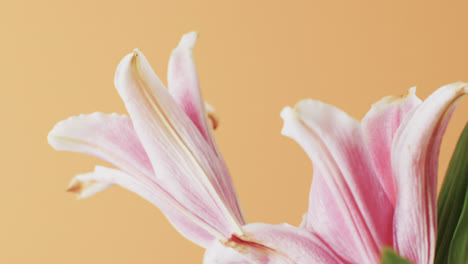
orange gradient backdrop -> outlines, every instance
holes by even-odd
[[[97,111],[125,113],[125,108],[113,86],[114,71],[120,59],[136,47],[143,51],[164,81],[169,56],[182,34],[194,29],[201,34],[194,53],[205,99],[216,108],[221,121],[216,137],[229,166],[243,207],[249,222],[288,223],[298,225],[306,208],[313,167],[303,151],[292,141],[280,135],[282,123],[279,114],[282,108],[305,98],[318,99],[339,107],[360,120],[373,103],[385,95],[406,93],[409,87],[418,86],[417,94],[423,99],[441,85],[460,80],[468,82],[468,23],[466,17],[467,3],[440,4],[433,1],[174,1],[167,0],[142,1],[3,1],[0,5],[0,43],[1,131],[0,263],[202,263],[203,250],[180,236],[155,207],[132,193],[116,187],[89,199],[78,201],[64,189],[75,174],[90,171],[99,160],[82,155],[54,151],[47,143],[46,136],[55,123],[72,115]],[[455,113],[443,143],[440,173],[444,172],[456,140],[468,118],[468,103],[464,100]]]

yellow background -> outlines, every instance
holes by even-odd
[[[373,102],[386,95],[405,93],[412,86],[418,86],[418,96],[424,98],[441,85],[460,80],[468,82],[468,23],[466,15],[468,5],[445,0],[443,4],[433,1],[184,1],[159,0],[155,1],[32,1],[3,1],[0,5],[0,84],[1,92],[0,115],[1,119],[0,238],[0,263],[201,263],[203,251],[176,233],[157,209],[135,195],[119,188],[114,188],[89,199],[78,201],[64,190],[74,174],[90,171],[99,160],[82,155],[54,151],[47,143],[46,136],[55,123],[72,115],[97,111],[125,113],[125,109],[113,86],[114,71],[120,59],[137,46],[144,53],[164,81],[170,51],[176,46],[182,34],[192,30],[201,32],[195,55],[205,98],[216,108],[222,122],[216,136],[232,173],[248,222],[289,223],[297,225],[306,209],[313,166],[298,145],[280,135],[282,123],[278,113],[286,105],[294,105],[299,99],[314,98],[336,105],[358,119],[362,118]],[[468,104],[465,100],[456,112],[446,134],[441,153],[441,173],[445,170],[456,139],[467,120]]]

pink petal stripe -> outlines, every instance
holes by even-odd
[[[59,122],[49,134],[48,139],[50,144],[57,150],[62,150],[90,154],[113,164],[123,171],[117,175],[122,175],[125,171],[132,179],[127,177],[123,179],[113,176],[111,182],[108,176],[104,177],[102,173],[92,173],[92,177],[102,184],[94,188],[86,192],[82,198],[89,196],[105,189],[97,187],[104,187],[108,183],[116,181],[121,186],[135,192],[160,208],[179,232],[187,238],[200,246],[205,247],[213,240],[214,236],[186,217],[186,213],[181,206],[154,181],[156,179],[150,162],[133,128],[131,120],[125,116],[114,114],[94,113],[90,115],[81,115]],[[75,179],[83,181],[83,176],[79,175]],[[138,192],[145,189],[145,193]]]
[[[405,118],[396,133],[392,148],[392,166],[395,174],[398,190],[394,219],[395,237],[395,248],[405,257],[417,264],[426,264],[433,263],[436,243],[436,205],[437,171],[440,143],[451,114],[464,94],[468,93],[467,85],[463,83],[455,83],[440,88],[429,97],[409,115]]]
[[[219,184],[218,192],[231,209],[235,217],[240,225],[244,225],[245,221],[235,189],[229,172],[215,141],[208,119],[206,111],[206,107],[201,93],[198,76],[193,57],[193,50],[197,37],[197,32],[192,32],[183,36],[177,48],[173,51],[169,62],[168,73],[168,80],[169,92],[172,96],[178,105],[192,121],[216,154],[219,160],[218,162],[222,173],[215,175],[216,180]]]
[[[332,248],[346,259],[358,263],[378,263],[382,245],[392,245],[392,222],[393,208],[378,180],[373,166],[368,162],[370,156],[364,142],[360,123],[335,107],[317,101],[305,100],[298,103],[294,110],[288,107],[283,110],[281,114],[285,122],[282,133],[298,142],[304,149],[311,159],[314,165],[314,176],[310,196],[309,211],[307,217],[307,230],[317,234]]]
[[[259,263],[266,264],[291,264],[308,263],[339,264],[350,263],[343,260],[317,236],[302,229],[285,224],[277,225],[272,225],[260,223],[250,224],[243,227],[249,236],[249,240],[243,241],[242,238],[233,238],[227,243],[223,244],[216,241],[206,251],[203,264],[221,264],[244,263],[255,264]]]
[[[382,99],[373,105],[371,109],[366,115],[361,122],[363,130],[364,140],[370,152],[370,158],[376,168],[377,176],[393,206],[395,206],[397,193],[396,183],[393,174],[391,164],[391,148],[394,135],[403,119],[407,114],[422,102],[415,94],[414,86],[409,92],[407,96],[389,96]]]
[[[228,239],[232,233],[242,234],[242,229],[227,203],[220,194],[221,186],[220,181],[223,171],[218,157],[193,123],[178,106],[153,71],[142,53],[137,51],[126,56],[120,63],[115,76],[115,85],[127,108],[138,136],[150,159],[157,176],[157,182],[181,204],[190,212],[190,217],[206,224],[218,239]]]

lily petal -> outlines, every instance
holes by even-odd
[[[116,72],[115,85],[132,119],[133,125],[157,175],[157,182],[177,201],[189,212],[190,218],[197,219],[197,222],[207,224],[202,228],[209,228],[218,239],[224,240],[229,238],[232,233],[241,234],[243,233],[238,220],[221,192],[223,185],[221,181],[226,179],[222,176],[224,172],[219,159],[198,129],[183,111],[179,107],[153,71],[143,54],[136,50],[121,61]]]
[[[116,184],[140,196],[158,207],[165,215],[173,226],[183,235],[188,239],[201,246],[206,247],[212,242],[214,237],[203,229],[193,223],[181,210],[177,208],[179,205],[173,206],[161,193],[160,188],[155,184],[150,184],[147,182],[143,182],[131,175],[119,170],[100,166],[96,166],[95,171],[88,173],[75,176],[70,185],[69,190],[78,194],[78,198],[86,198],[102,190],[98,187],[105,186],[109,187]]]
[[[83,115],[71,117],[56,124],[49,134],[48,137],[49,144],[57,150],[69,151],[83,153],[97,157],[110,163],[128,173],[135,175],[144,175],[149,176],[154,174],[151,164],[133,128],[132,122],[127,116],[115,114],[105,114],[97,112],[89,115]]]
[[[117,173],[109,173],[111,169],[104,170],[100,169],[101,173],[94,173],[76,176],[70,184],[68,190],[77,193],[77,198],[85,198],[104,190],[116,183],[125,188],[137,193],[157,206],[168,218],[174,227],[186,238],[203,247],[207,246],[215,237],[212,233],[201,227],[199,222],[187,216],[185,209],[155,181],[155,176],[150,162],[133,128],[131,120],[126,116],[114,114],[92,113],[94,114],[76,116],[60,122],[53,128],[48,137],[49,143],[57,150],[63,150],[88,154],[102,159],[117,166],[121,171]],[[125,172],[132,176],[123,176]],[[134,190],[134,186],[140,186]],[[147,191],[148,187],[152,191]],[[121,177],[114,176],[119,174]]]
[[[391,164],[391,149],[394,136],[403,119],[407,114],[422,102],[415,94],[415,87],[412,87],[407,96],[389,96],[385,97],[373,105],[371,109],[366,115],[361,122],[364,136],[364,140],[370,152],[370,158],[374,165],[377,173],[377,176],[392,204],[394,206],[396,202],[397,191],[395,179],[393,175]]]
[[[229,172],[217,145],[211,129],[209,125],[211,123],[214,130],[218,125],[218,119],[214,112],[213,107],[205,103],[201,93],[198,75],[193,57],[193,51],[198,35],[196,32],[190,32],[182,37],[177,47],[173,51],[169,62],[168,71],[168,84],[169,92],[177,104],[191,120],[206,141],[212,148],[218,160],[219,169],[223,171],[215,176],[215,181],[219,184],[218,192],[229,207],[240,225],[245,225],[245,218],[239,204],[240,204]]]
[[[246,237],[232,237],[228,242],[223,244],[216,241],[205,251],[204,264],[224,264],[243,263],[254,264],[258,263],[267,264],[319,263],[328,264],[336,264],[349,263],[342,259],[319,238],[317,236],[302,229],[291,226],[287,224],[276,225],[272,225],[261,223],[253,223],[243,227],[246,232]]]
[[[168,70],[168,85],[169,91],[175,101],[182,109],[192,121],[206,140],[211,144],[213,143],[210,136],[208,122],[203,99],[200,90],[198,75],[193,58],[193,53],[192,51],[196,42],[197,36],[197,32],[191,32],[182,37],[177,48],[173,50],[169,63]]]
[[[454,83],[440,88],[430,96],[408,116],[404,119],[396,133],[392,148],[392,165],[396,178],[398,190],[394,219],[395,237],[395,243],[394,247],[403,256],[416,263],[432,263],[434,259],[436,240],[436,203],[438,160],[441,140],[444,133],[452,112],[461,99],[468,91],[467,85],[463,83]]]
[[[310,194],[309,209],[306,224],[306,229],[320,236],[328,245],[341,254],[344,258],[356,263],[378,263],[380,256],[380,248],[384,245],[392,245],[392,225],[393,207],[381,186],[377,178],[374,168],[368,161],[370,157],[369,153],[365,146],[360,123],[335,107],[317,101],[305,100],[298,103],[294,109],[287,107],[281,113],[284,123],[282,133],[300,144],[312,160],[314,167],[314,175]]]

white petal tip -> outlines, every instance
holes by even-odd
[[[49,133],[47,136],[47,139],[50,146],[56,150],[62,150],[62,148],[61,139],[66,138],[68,128],[67,124],[72,121],[75,117],[70,117],[70,118],[58,122]]]
[[[51,146],[55,149],[57,150],[57,148],[55,146],[55,137],[54,132],[55,126],[49,133],[47,136],[47,140],[50,146]]]
[[[182,36],[182,37],[178,45],[178,48],[188,48],[193,49],[194,46],[198,37],[198,33],[194,31],[192,32],[190,32]]]
[[[467,94],[468,92],[468,83],[460,82],[454,82],[456,83],[449,84],[439,89],[447,89],[451,90],[457,94]]]
[[[141,79],[146,78],[148,71],[152,71],[151,67],[147,61],[143,53],[136,48],[132,53],[126,55],[120,62],[117,68],[114,79],[114,83],[115,87],[120,95],[124,101],[128,100],[135,91],[134,86],[135,85],[140,82]]]
[[[283,126],[281,130],[281,134],[285,136],[289,136],[290,132],[289,134],[290,131],[288,123],[296,117],[295,110],[288,106],[284,108],[283,109],[280,114],[280,115],[283,120]]]
[[[283,109],[280,114],[280,117],[284,120],[290,116],[293,111],[294,110],[290,107],[288,106],[284,108]]]

